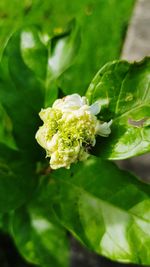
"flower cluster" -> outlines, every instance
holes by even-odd
[[[98,102],[95,102],[93,105],[89,106],[88,101],[86,97],[82,97],[77,94],[72,94],[74,95],[69,95],[61,99],[56,100],[51,108],[42,109],[39,114],[44,123],[39,129],[36,134],[36,138],[38,143],[46,150],[47,157],[50,157],[50,165],[52,169],[57,169],[61,167],[69,168],[72,163],[85,160],[89,156],[88,149],[94,146],[96,142],[96,135],[105,136],[105,137],[109,135],[111,131],[110,130],[111,121],[102,123],[98,120],[96,116],[100,111],[100,106]]]

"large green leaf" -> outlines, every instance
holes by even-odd
[[[131,174],[118,169],[114,164],[94,158],[92,158],[83,163],[75,165],[69,170],[63,170],[56,171],[53,175],[54,181],[51,180],[52,184],[56,183],[56,195],[54,199],[54,209],[61,223],[83,243],[89,248],[98,253],[117,261],[138,263],[143,264],[150,264],[150,256],[149,252],[150,240],[150,212],[149,208],[150,202],[150,187],[135,179],[135,177]]]
[[[51,220],[51,213],[44,213],[45,208],[44,205],[42,211],[36,207],[36,211],[33,207],[28,208],[28,211],[24,208],[17,210],[12,217],[11,224],[11,232],[13,236],[16,245],[18,249],[25,259],[30,262],[41,266],[48,267],[65,267],[69,266],[69,249],[68,242],[65,230],[56,223]]]
[[[38,179],[34,172],[35,167],[32,163],[32,162],[27,161],[22,154],[17,151],[13,150],[5,145],[0,143],[0,212],[5,212],[10,211],[20,206],[28,200],[31,196],[35,190],[36,186],[38,182]]]
[[[17,146],[28,153],[28,156],[32,158],[36,156],[38,147],[35,140],[35,134],[40,123],[38,114],[41,108],[44,107],[44,102],[49,105],[57,98],[58,88],[55,82],[52,82],[53,79],[58,77],[62,72],[72,64],[72,61],[78,50],[80,44],[79,31],[74,21],[69,32],[64,36],[57,37],[57,41],[53,39],[45,45],[44,37],[33,27],[24,29],[14,34],[10,39],[4,51],[1,63],[0,80],[0,100],[12,122],[12,130]],[[53,47],[53,51],[51,51],[52,45]]]
[[[62,229],[55,225],[49,220],[45,217],[34,214],[35,213],[29,214],[24,211],[19,211],[15,213],[13,218],[12,233],[16,244],[20,252],[26,260],[30,262],[41,266],[50,267],[56,266],[57,267],[65,267],[69,266],[68,244],[66,238],[65,233]]]
[[[12,130],[17,146],[28,153],[28,157],[32,158],[36,156],[38,147],[35,140],[35,133],[39,123],[39,119],[38,114],[43,104],[44,98],[43,86],[40,81],[36,78],[35,74],[26,66],[22,59],[22,56],[20,50],[20,33],[16,33],[9,41],[7,46],[4,52],[0,68],[0,101],[6,111],[12,122],[13,129]]]
[[[122,159],[146,153],[150,151],[150,59],[146,58],[145,60],[139,63],[135,63],[131,64],[124,61],[118,61],[106,64],[97,74],[91,83],[87,92],[87,96],[91,103],[98,100],[101,102],[102,108],[100,115],[100,119],[105,121],[112,119],[113,121],[112,128],[112,132],[110,136],[104,140],[104,138],[99,138],[94,153],[103,157],[111,159]]]

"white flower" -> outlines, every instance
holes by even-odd
[[[44,123],[39,129],[36,134],[36,138],[38,143],[46,150],[47,157],[50,157],[50,165],[52,169],[57,169],[61,167],[69,168],[72,163],[85,160],[89,156],[88,149],[96,144],[96,135],[107,137],[111,133],[110,126],[112,121],[103,123],[98,120],[96,116],[100,111],[100,106],[99,102],[96,102],[90,106],[86,97],[82,97],[77,94],[73,94],[65,97],[61,99],[56,100],[53,105],[52,108],[42,109],[39,114]]]

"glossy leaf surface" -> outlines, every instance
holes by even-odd
[[[75,56],[78,52],[80,45],[81,39],[79,27],[75,21],[74,22],[74,19],[70,25],[70,29],[68,29],[70,33],[71,34],[66,33],[66,34],[54,37],[51,41],[51,49],[49,58],[48,63],[48,70],[50,74],[50,78],[53,79],[59,77],[69,66],[73,64],[73,60]]]
[[[100,119],[105,121],[112,119],[113,121],[112,128],[112,132],[109,138],[104,139],[100,138],[98,140],[95,153],[103,157],[111,159],[122,159],[146,153],[150,151],[150,59],[146,58],[145,60],[139,63],[135,63],[131,64],[124,61],[118,61],[106,64],[97,74],[90,85],[87,94],[87,95],[91,103],[99,100],[102,106],[102,109],[100,113]]]
[[[150,263],[149,251],[150,239],[150,216],[149,212],[150,198],[150,186],[136,180],[134,176],[127,172],[118,169],[114,164],[100,160],[101,159],[91,158],[86,163],[74,166],[69,171],[61,170],[56,172],[53,175],[56,185],[56,195],[54,203],[54,209],[61,223],[83,243],[88,247],[99,254],[101,254],[117,261],[139,263],[147,265]]]
[[[61,267],[65,267],[69,266],[69,249],[67,237],[64,229],[61,228],[58,224],[54,224],[51,220],[51,214],[46,214],[38,212],[33,209],[29,209],[27,212],[24,207],[23,209],[17,210],[14,214],[12,218],[11,224],[12,234],[14,238],[17,247],[20,252],[28,262],[47,267],[52,266]]]

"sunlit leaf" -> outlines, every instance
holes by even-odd
[[[17,210],[14,214],[12,218],[11,223],[12,234],[15,242],[18,249],[22,255],[28,262],[47,267],[52,266],[61,267],[65,267],[69,266],[69,249],[68,242],[65,231],[58,225],[53,223],[50,219],[50,213],[48,216],[35,212],[34,209],[26,211],[24,207],[23,209]]]
[[[109,138],[99,138],[96,147],[95,154],[110,159],[123,159],[146,153],[150,151],[150,59],[148,58],[139,63],[135,63],[131,64],[124,61],[118,61],[106,64],[97,74],[91,83],[87,92],[87,96],[91,102],[99,100],[102,106],[102,109],[100,113],[100,119],[105,121],[112,119],[113,121],[112,128],[112,132]]]
[[[71,27],[71,35],[67,34],[61,37],[61,35],[56,37],[51,40],[52,45],[49,58],[48,61],[48,70],[50,77],[50,79],[55,79],[66,70],[69,66],[73,64],[73,60],[79,49],[81,40],[80,39],[80,32],[79,27],[74,20],[73,22],[72,20]]]
[[[57,215],[61,223],[83,243],[88,247],[99,254],[106,256],[114,260],[124,262],[130,262],[144,264],[150,264],[149,250],[150,238],[150,223],[149,210],[148,206],[150,205],[150,186],[136,180],[134,176],[127,172],[119,170],[114,164],[100,160],[100,159],[91,158],[86,162],[72,167],[71,170],[59,170],[53,174],[54,180],[56,184],[56,194],[54,208]]]

